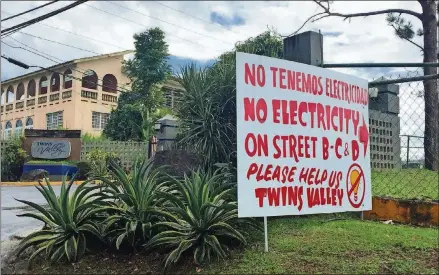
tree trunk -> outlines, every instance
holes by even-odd
[[[429,80],[423,82],[424,88],[425,114],[424,150],[425,158],[425,168],[436,171],[438,170],[439,147],[438,148],[439,138],[439,114],[438,110],[439,106],[438,80]],[[426,0],[420,2],[423,10],[422,21],[424,33],[424,62],[437,62],[438,38],[437,40],[438,30],[436,14],[437,6],[436,1]],[[430,75],[437,74],[437,67],[424,67],[424,75]]]

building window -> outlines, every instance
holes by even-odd
[[[42,95],[47,94],[48,86],[49,86],[49,82],[46,76],[44,76],[40,79],[39,90],[39,95]]]
[[[28,98],[31,97],[35,97],[36,93],[36,84],[34,80],[31,80],[28,84],[27,92],[27,96]]]
[[[96,73],[92,70],[88,70],[83,74],[82,81],[82,87],[85,88],[97,90],[98,77]]]
[[[23,125],[21,120],[17,120],[15,127],[14,133],[15,137],[20,137],[21,133],[22,133]]]
[[[28,119],[27,117],[25,129],[33,129],[33,119],[29,117]]]
[[[72,88],[72,71],[69,69],[64,72],[64,86],[63,84],[64,89],[68,89]]]
[[[92,128],[95,129],[100,129],[100,130],[104,129],[107,124],[109,116],[109,114],[108,113],[92,112]]]
[[[7,140],[8,139],[11,137],[12,131],[12,125],[10,121],[7,121],[5,125],[5,128],[3,133],[3,135],[4,133],[3,138]]]
[[[51,92],[58,92],[60,89],[60,75],[58,73],[54,73],[51,78]]]
[[[12,86],[9,86],[7,89],[6,99],[6,103],[10,103],[14,101],[14,90]]]
[[[106,92],[118,93],[117,92],[117,80],[115,76],[111,74],[108,74],[103,77],[102,90]]]
[[[55,130],[63,127],[63,111],[59,111],[59,112],[50,113],[46,114],[46,121],[47,129],[50,130]]]
[[[20,82],[17,88],[16,96],[16,100],[23,100],[25,97],[25,88],[23,83],[21,82]]]

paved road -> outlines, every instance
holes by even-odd
[[[15,200],[14,198],[31,201],[42,205],[46,205],[45,199],[41,194],[34,186],[20,187],[5,187],[1,187],[1,241],[7,240],[11,236],[20,232],[30,230],[36,227],[42,226],[42,223],[34,219],[26,217],[17,217],[16,215],[31,211],[31,209],[25,205]],[[58,196],[60,191],[61,186],[54,186],[53,188]],[[72,190],[76,189],[77,185],[73,185]]]

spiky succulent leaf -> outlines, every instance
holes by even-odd
[[[89,232],[100,238],[100,232],[96,222],[100,219],[95,214],[104,211],[100,207],[103,203],[102,199],[91,195],[97,188],[89,186],[88,180],[78,186],[76,190],[72,192],[71,188],[74,183],[74,176],[68,183],[64,176],[59,196],[57,196],[48,179],[45,179],[46,186],[41,185],[36,187],[45,199],[48,206],[45,208],[32,202],[16,199],[21,202],[31,207],[36,211],[18,215],[24,217],[30,217],[42,221],[46,224],[46,228],[33,233],[22,240],[19,246],[18,255],[31,246],[37,249],[28,260],[31,261],[37,256],[44,253],[47,259],[54,261],[58,261],[64,258],[70,261],[78,261],[84,255],[87,243],[84,233]]]

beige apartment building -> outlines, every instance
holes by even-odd
[[[6,80],[1,83],[1,121],[2,139],[10,139],[13,135],[18,136],[26,129],[70,129],[81,130],[82,134],[99,135],[107,123],[111,110],[117,107],[118,98],[121,92],[130,91],[130,81],[122,71],[122,62],[125,56],[133,51],[124,51],[110,54],[72,60],[55,66]],[[181,89],[177,83],[173,81],[163,86],[166,100],[165,105],[170,108],[174,108],[174,99]]]

